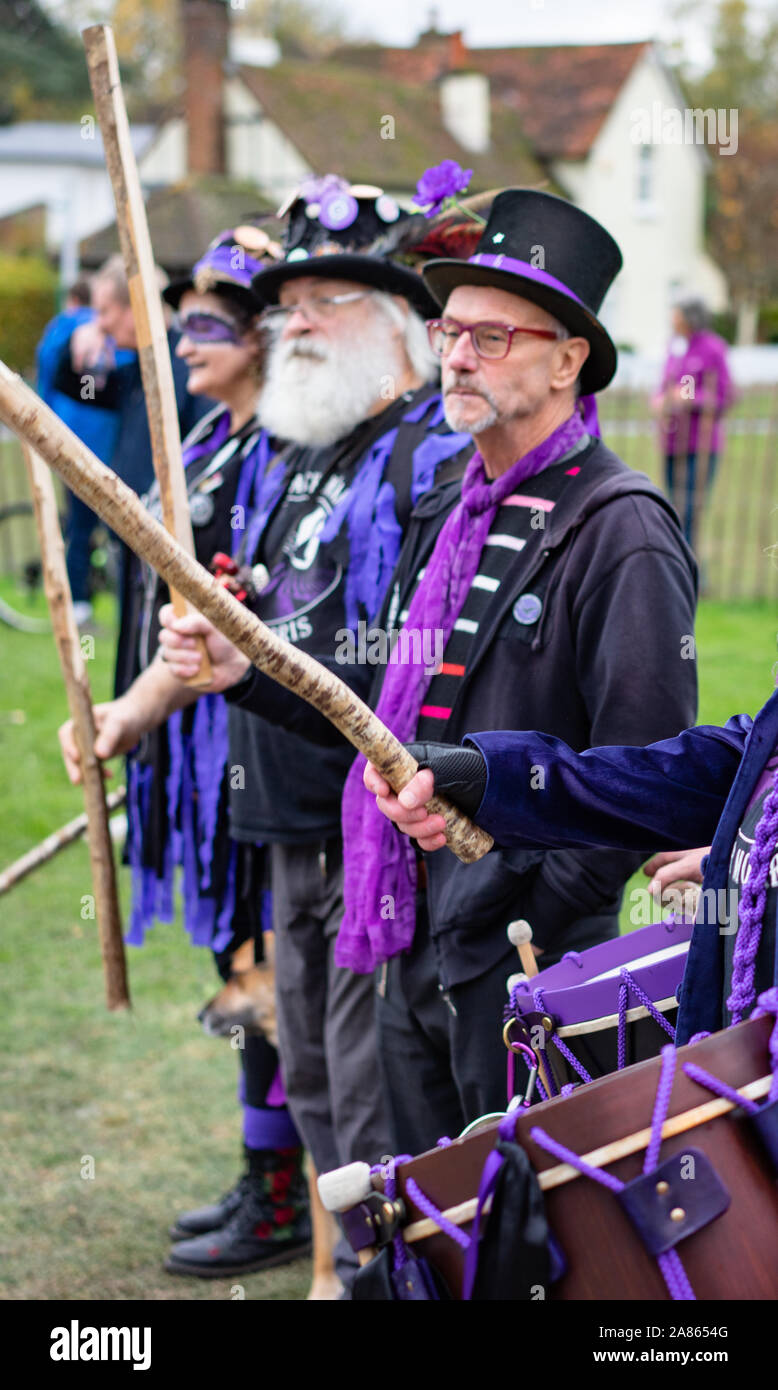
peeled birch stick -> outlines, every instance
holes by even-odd
[[[25,442],[32,446],[86,504],[94,510],[132,550],[184,596],[245,654],[254,665],[318,709],[343,735],[377,767],[395,791],[402,789],[416,772],[418,763],[344,682],[301,650],[275,635],[217,582],[146,511],[136,494],[90,452],[17,375],[0,362],[0,419]],[[480,859],[492,847],[493,839],[442,798],[434,797],[427,803],[429,811],[445,816],[448,846],[464,863]]]
[[[166,327],[137,165],[132,145],[112,28],[97,24],[82,31],[90,80],[103,141],[107,167],[113,191],[119,236],[136,333],[139,361],[147,410],[154,468],[159,487],[165,527],[191,555],[194,551],[190,512],[182,459],[178,413]],[[210,679],[210,666],[203,641],[199,638],[201,669],[188,683],[194,686],[207,685]],[[180,617],[190,610],[183,596],[171,590],[171,601]]]
[[[130,1003],[113,848],[111,840],[102,767],[94,752],[95,728],[90,688],[74,616],[53,482],[50,472],[26,440],[23,449],[30,482],[41,549],[44,583],[70,711],[81,760],[89,853],[105,981],[107,1007],[111,1010],[128,1008]]]
[[[87,816],[84,812],[56,830],[0,873],[0,897],[26,877],[38,867],[51,860],[61,850],[80,838],[87,830]],[[106,804],[109,815],[124,804],[126,792],[123,787],[106,795]]]

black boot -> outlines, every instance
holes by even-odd
[[[307,1254],[311,1247],[311,1232],[306,1181],[302,1169],[303,1149],[250,1151],[250,1169],[243,1198],[225,1224],[193,1239],[182,1240],[174,1246],[165,1264],[167,1272],[210,1278],[233,1276],[282,1264]]]
[[[168,1234],[173,1241],[186,1240],[222,1228],[240,1206],[249,1189],[249,1174],[246,1170],[233,1187],[215,1203],[181,1213],[170,1228]]]

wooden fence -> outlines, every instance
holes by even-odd
[[[726,418],[725,444],[709,494],[700,498],[700,524],[696,539],[705,595],[722,600],[778,599],[778,384],[744,389]],[[646,392],[610,389],[598,399],[603,440],[630,466],[648,474],[659,486],[664,487],[664,464],[660,452],[656,419]],[[9,505],[29,498],[26,477],[17,441],[0,426],[0,574],[18,573],[28,557],[35,559],[38,547],[31,519],[1,520]]]

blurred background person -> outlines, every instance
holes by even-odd
[[[145,494],[154,480],[152,452],[140,366],[137,354],[137,339],[124,264],[118,253],[105,262],[92,281],[92,318],[75,326],[60,348],[54,368],[54,387],[73,401],[86,402],[89,410],[102,406],[116,412],[116,435],[110,458],[105,460],[123,481],[140,495]],[[181,438],[185,438],[214,403],[211,399],[187,391],[188,367],[175,353],[179,335],[172,329],[168,333]],[[117,695],[126,687],[132,678],[125,656],[132,644],[126,628],[126,612],[131,570],[130,551],[119,541],[119,574],[120,630],[115,683]],[[167,276],[158,269],[160,291],[167,285]]]
[[[91,287],[88,278],[82,277],[72,284],[66,295],[64,309],[47,324],[36,351],[37,393],[83,442],[104,462],[111,460],[118,436],[119,418],[115,408],[98,404],[89,396],[74,399],[54,387],[54,378],[59,362],[76,329],[95,320],[95,312],[91,305]],[[92,534],[102,523],[92,510],[74,494],[67,492],[66,563],[77,625],[86,624],[92,617],[90,585],[90,551]],[[104,353],[104,365],[123,366],[136,358],[134,350]]]
[[[681,519],[685,537],[695,549],[704,501],[711,488],[724,441],[723,416],[734,400],[734,388],[728,365],[726,341],[711,330],[711,316],[705,304],[696,298],[679,302],[673,311],[672,322],[674,336],[665,365],[660,390],[653,399],[653,405],[660,415],[661,446],[665,463],[666,490]]]

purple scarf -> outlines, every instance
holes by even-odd
[[[587,433],[577,411],[545,440],[492,482],[487,478],[480,453],[473,454],[463,477],[461,499],[442,527],[421,583],[417,586],[403,630],[410,638],[399,639],[390,658],[376,713],[402,743],[413,740],[422,702],[435,670],[422,664],[430,649],[423,635],[440,633],[445,647],[477,573],[481,553],[499,506],[515,487],[565,456]],[[336,944],[335,963],[358,973],[370,973],[376,965],[406,950],[412,942],[415,926],[416,853],[414,845],[380,812],[362,780],[366,759],[360,754],[351,768],[345,784],[342,815],[344,846],[344,917]],[[405,651],[406,661],[393,659]]]

